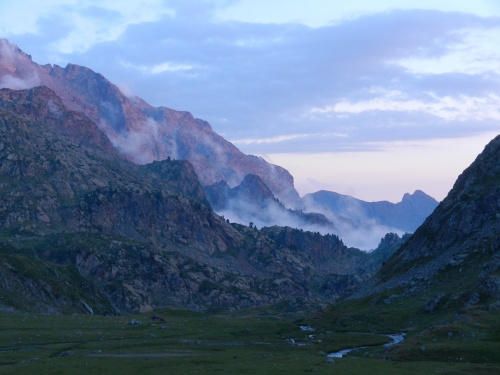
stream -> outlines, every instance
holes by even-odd
[[[376,345],[378,346],[389,347],[397,344],[403,341],[404,341],[404,339],[405,333],[401,333],[399,334],[384,334],[384,336],[386,336],[392,339],[394,341],[381,345]],[[331,353],[328,354],[327,357],[332,358],[340,358],[352,351],[360,349],[368,348],[370,346],[361,346],[363,347],[358,347],[346,349]]]

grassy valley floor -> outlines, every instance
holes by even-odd
[[[427,339],[428,332],[409,333],[406,341],[397,350],[405,360],[381,359],[389,349],[382,346],[391,340],[380,334],[384,327],[372,327],[371,333],[354,331],[367,327],[322,325],[321,320],[310,320],[319,326],[313,331],[299,327],[305,322],[279,308],[272,307],[265,309],[253,309],[230,314],[205,314],[171,309],[133,316],[49,315],[0,313],[0,374],[121,374],[302,374],[306,373],[333,374],[500,374],[500,363],[491,360],[470,362],[449,356],[458,355],[457,346],[461,343],[448,336],[448,332],[454,332],[458,337],[458,329],[442,328],[444,335],[433,333],[442,340]],[[328,358],[325,354],[342,349],[359,346],[370,346],[364,349],[352,352],[348,358]],[[421,340],[426,340],[427,354],[448,348],[449,355],[423,356]],[[488,341],[475,341],[477,352],[481,352]],[[330,311],[323,322],[332,322]],[[161,317],[164,321],[150,319],[154,315]],[[413,347],[418,355],[412,358]],[[132,324],[135,318],[141,324]],[[484,317],[484,323],[492,318]],[[483,331],[476,329],[478,335]]]

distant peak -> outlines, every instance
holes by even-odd
[[[402,202],[409,201],[419,201],[423,200],[430,201],[437,201],[433,198],[421,190],[417,189],[413,194],[407,193],[403,194]]]

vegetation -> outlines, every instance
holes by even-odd
[[[204,314],[181,310],[168,309],[154,312],[166,321],[150,320],[152,314],[124,316],[12,314],[6,313],[0,314],[0,374],[168,374],[300,374],[312,372],[319,374],[403,374],[456,373],[497,374],[500,369],[499,346],[500,332],[495,317],[483,311],[470,312],[471,320],[421,331],[408,332],[408,340],[398,346],[399,360],[384,360],[380,358],[394,350],[384,352],[383,347],[366,348],[345,358],[334,358],[331,364],[325,353],[351,347],[382,344],[388,341],[387,337],[376,334],[354,333],[349,330],[388,332],[390,320],[408,327],[406,320],[398,318],[399,310],[393,307],[380,311],[380,316],[387,318],[379,324],[366,320],[356,320],[362,317],[369,317],[363,309],[356,315],[347,313],[353,308],[362,308],[363,300],[342,303],[332,311],[325,312],[309,322],[317,324],[315,331],[304,331],[299,327],[303,323],[291,309],[291,304],[285,303],[265,308],[256,308],[229,314]],[[130,325],[134,318],[142,324]],[[345,317],[332,323],[332,317]],[[417,320],[413,325],[418,328],[422,322]]]

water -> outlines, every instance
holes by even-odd
[[[309,326],[300,325],[302,326],[298,327],[303,331],[310,331],[312,332],[316,330],[313,327]]]
[[[352,351],[361,349],[368,348],[368,346],[361,346],[363,347],[358,347],[346,349],[331,353],[328,354],[327,357],[332,358],[340,358]],[[394,340],[391,342],[387,343],[382,346],[386,347],[389,347],[397,344],[403,341],[404,341],[405,332],[400,334],[386,334],[384,335]]]

